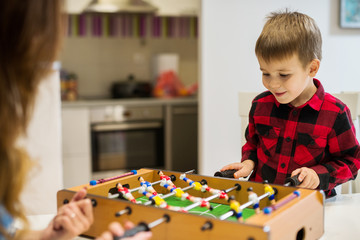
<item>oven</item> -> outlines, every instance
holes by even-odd
[[[143,167],[160,168],[164,168],[164,137],[163,106],[138,107],[134,106],[129,107],[125,106],[116,105],[114,106],[100,107],[91,109],[90,113],[91,129],[92,174],[107,171],[126,170],[138,169]]]

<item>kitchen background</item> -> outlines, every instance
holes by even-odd
[[[130,74],[134,75],[135,79],[155,84],[159,71],[159,57],[170,54],[177,59],[174,64],[177,69],[177,74],[182,83],[187,86],[198,82],[198,19],[196,15],[186,16],[161,16],[149,13],[142,14],[136,13],[131,14],[127,13],[103,13],[71,14],[68,18],[68,29],[67,36],[60,60],[62,68],[77,75],[79,98],[104,98],[109,97],[111,84],[115,81],[125,81]],[[192,4],[200,4],[197,0]]]
[[[169,3],[174,11],[180,3],[189,2],[202,4],[199,9],[197,33],[186,37],[169,37],[165,35],[153,37],[150,20],[145,40],[136,36],[124,36],[120,34],[112,36],[92,34],[91,19],[86,28],[86,36],[76,32],[73,27],[66,41],[61,58],[62,68],[78,74],[78,89],[80,97],[89,98],[102,98],[108,94],[108,89],[112,81],[126,79],[131,72],[139,79],[153,82],[152,72],[152,58],[160,53],[177,53],[179,57],[179,69],[179,76],[186,85],[199,81],[199,95],[195,100],[199,102],[199,128],[196,132],[199,137],[198,173],[210,175],[227,163],[239,161],[241,154],[241,121],[238,114],[239,104],[238,98],[239,92],[259,92],[264,90],[261,83],[261,75],[254,52],[254,44],[263,26],[265,17],[269,12],[287,8],[303,12],[311,16],[317,21],[323,36],[323,59],[318,76],[328,92],[353,91],[360,91],[358,65],[360,53],[360,29],[343,29],[339,27],[339,0],[307,0],[299,1],[277,0],[270,1],[266,0],[206,0],[202,1],[168,0],[155,0],[165,4]],[[53,213],[56,209],[56,191],[64,186],[61,165],[64,158],[60,156],[61,145],[58,141],[61,137],[59,92],[61,87],[56,85],[56,81],[52,81],[50,86],[45,86],[37,102],[36,109],[42,109],[34,119],[40,122],[30,137],[36,138],[42,143],[34,147],[35,157],[39,157],[40,172],[29,181],[29,185],[36,186],[35,189],[25,188],[24,201],[33,213]],[[70,125],[76,121],[79,125],[73,126],[74,131],[82,127],[85,132],[89,126],[80,122],[89,120],[85,102],[76,101],[72,104],[84,104],[82,109],[71,108],[72,102],[62,102],[62,107],[69,108],[67,113],[71,116]],[[79,143],[89,148],[90,144],[77,141],[77,134],[72,134],[75,149]],[[85,170],[81,164],[74,168],[75,174],[79,174]],[[68,24],[73,24],[78,20],[70,20]],[[45,124],[52,127],[47,128],[41,127]],[[42,120],[46,114],[46,121]],[[195,16],[190,14],[191,19]]]

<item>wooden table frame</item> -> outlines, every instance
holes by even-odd
[[[280,208],[268,214],[262,212],[247,219],[243,223],[226,220],[215,219],[207,216],[194,215],[189,213],[177,212],[152,206],[146,206],[119,199],[111,199],[107,198],[109,189],[115,187],[115,183],[129,184],[131,189],[139,186],[138,177],[142,176],[146,181],[154,182],[160,179],[155,169],[139,169],[136,175],[129,176],[92,186],[87,184],[58,191],[57,200],[58,208],[71,199],[75,192],[82,188],[87,187],[88,191],[87,197],[97,204],[94,208],[94,223],[91,227],[83,236],[96,237],[106,230],[111,222],[129,220],[135,223],[144,222],[148,223],[163,217],[166,213],[170,218],[169,223],[163,223],[152,229],[154,239],[172,239],[176,240],[191,239],[242,239],[246,240],[265,239],[318,239],[324,234],[324,196],[320,191],[269,184],[279,191],[275,198],[279,203],[296,190],[300,192],[300,196],[290,201]],[[242,190],[229,192],[242,204],[248,202],[247,188],[251,186],[258,197],[264,193],[264,187],[262,183],[250,182],[215,177],[203,176],[195,174],[187,174],[187,177],[195,181],[206,180],[209,187],[217,189],[227,189],[232,187],[236,184],[240,184]],[[182,188],[188,186],[184,181],[179,179],[180,172],[167,171],[163,170],[164,174],[177,177],[173,184]],[[126,208],[130,207],[132,211],[131,215],[126,214],[120,217],[115,217],[115,213]],[[199,197],[205,197],[212,196],[208,193],[204,193],[191,189],[188,193]],[[260,201],[260,209],[271,205],[267,198]],[[168,193],[163,187],[156,185],[154,187],[158,193]],[[208,222],[212,223],[213,228],[204,231],[200,229]],[[225,200],[217,199],[211,202],[227,204]],[[134,198],[141,197],[138,191],[133,192]]]

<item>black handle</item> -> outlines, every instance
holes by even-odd
[[[288,177],[285,181],[285,185],[287,184],[289,186],[296,186],[300,184],[301,183],[298,179],[299,174],[297,175],[295,175],[291,177]]]
[[[238,171],[235,169],[229,169],[231,170],[219,171],[214,174],[214,176],[215,176],[227,178],[234,178],[234,173]]]
[[[118,240],[133,236],[140,232],[146,231],[150,231],[150,229],[146,223],[141,222],[135,227],[126,231],[125,232],[123,236],[116,236],[115,235],[114,240]]]

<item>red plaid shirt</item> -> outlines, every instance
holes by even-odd
[[[270,183],[283,184],[285,180],[296,168],[307,167],[313,169],[318,174],[320,181],[319,189],[324,190],[327,196],[336,195],[334,187],[356,177],[360,164],[360,148],[356,138],[354,126],[352,122],[349,108],[339,100],[324,91],[323,87],[319,81],[314,79],[317,91],[311,99],[302,106],[294,107],[289,104],[280,104],[271,93],[267,91],[257,96],[253,101],[249,116],[249,124],[245,134],[247,142],[242,149],[242,160],[250,159],[255,162],[255,168],[249,180],[260,182],[267,179]]]

